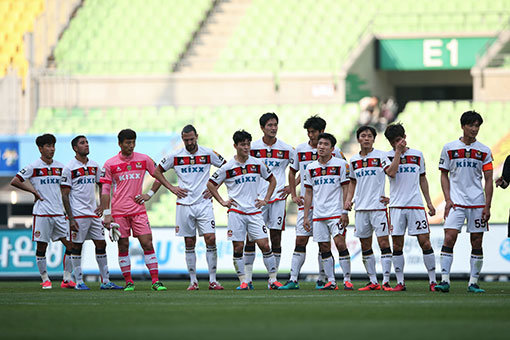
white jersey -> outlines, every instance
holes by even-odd
[[[305,171],[308,165],[312,162],[318,159],[317,149],[310,146],[309,142],[304,143],[300,144],[296,147],[294,162],[290,165],[292,169],[300,173],[301,185],[301,194],[303,197],[305,193],[304,188],[304,181]],[[338,147],[334,147],[333,156],[340,159],[345,159],[344,155]]]
[[[492,170],[492,158],[491,151],[488,147],[477,141],[469,145],[464,144],[460,139],[455,141],[448,143],[443,147],[439,164],[439,169],[443,171],[449,171],[450,193],[450,197],[454,204],[468,208],[485,207],[485,198],[482,183],[482,171]]]
[[[291,146],[278,139],[274,144],[270,146],[265,144],[262,139],[252,142],[250,152],[251,156],[261,159],[271,171],[277,182],[275,189],[270,200],[270,203],[281,199],[279,197],[278,191],[285,187],[286,181],[285,171],[287,167],[294,162],[295,154],[294,148]],[[269,183],[264,181],[259,188],[259,199],[263,199],[266,195]]]
[[[95,217],[96,215],[94,211],[97,207],[96,195],[95,192],[96,184],[99,183],[101,173],[97,163],[89,159],[86,164],[79,161],[74,157],[64,168],[61,182],[61,186],[66,186],[71,188],[70,194],[69,196],[72,213],[74,217]]]
[[[250,156],[245,163],[240,163],[233,158],[219,169],[211,176],[210,181],[217,185],[225,182],[228,190],[229,197],[237,202],[237,207],[233,207],[228,210],[244,214],[256,214],[261,213],[261,209],[254,206],[258,197],[259,188],[262,181],[268,180],[272,175],[271,170],[260,160]]]
[[[173,167],[178,177],[178,183],[179,187],[188,190],[186,198],[177,198],[177,204],[184,205],[189,205],[201,203],[207,199],[203,199],[203,193],[207,188],[207,184],[210,174],[211,164],[218,168],[225,164],[223,157],[211,149],[206,147],[198,146],[198,150],[193,154],[190,153],[184,148],[169,154],[162,159],[159,166],[163,173]]]
[[[364,157],[358,153],[351,157],[350,162],[350,177],[356,181],[356,187],[354,200],[355,206],[355,210],[385,210],[385,205],[380,200],[381,196],[385,196],[385,171],[389,166],[390,163],[385,152],[374,149]]]
[[[28,180],[43,199],[44,200],[37,200],[34,204],[33,211],[33,215],[48,215],[52,216],[57,215],[64,215],[64,211],[60,187],[61,178],[64,165],[57,161],[53,160],[51,164],[47,164],[40,158],[34,162],[19,171],[16,176],[22,181]]]
[[[313,217],[314,221],[319,220],[335,218],[339,218],[343,211],[343,191],[341,185],[349,182],[349,165],[342,159],[333,157],[325,164],[321,164],[318,160],[311,163],[307,166],[305,177],[305,186],[313,189],[313,199],[314,204]]]
[[[425,162],[422,152],[414,149],[407,149],[400,157],[400,163],[395,177],[393,178],[389,177],[390,187],[390,207],[423,207],[423,202],[420,190],[420,176],[425,174]],[[393,160],[396,152],[392,150],[386,154],[391,164]]]

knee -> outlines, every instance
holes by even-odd
[[[297,237],[296,240],[296,244],[294,245],[301,247],[306,247],[306,246],[308,242],[308,238],[304,237]]]
[[[215,235],[213,234],[209,235],[204,235],[204,242],[205,242],[207,246],[214,246],[216,242]]]

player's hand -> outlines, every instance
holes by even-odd
[[[502,176],[497,179],[496,178],[495,184],[496,182],[496,187],[500,187],[504,189],[508,187],[509,183],[504,180]]]
[[[226,201],[222,200],[223,201],[219,202],[222,206],[227,208],[236,207],[238,206],[236,202],[234,201],[236,200],[230,199]]]
[[[103,225],[104,227],[109,230],[111,229],[111,224],[114,220],[112,216],[110,215],[106,215],[104,216]]]
[[[98,217],[102,217],[103,213],[103,208],[100,206],[98,206],[94,211],[94,212]]]
[[[135,202],[138,204],[143,204],[147,201],[152,197],[147,194],[141,194],[136,196],[135,197]]]
[[[303,206],[304,204],[304,197],[302,196],[294,196],[293,198],[292,196],[292,201],[298,205],[299,206]]]
[[[277,194],[280,194],[279,198],[284,199],[286,199],[289,194],[291,193],[290,188],[289,186],[286,186],[282,189],[277,191]]]
[[[451,209],[455,210],[455,208],[453,202],[449,198],[446,202],[444,210],[444,218],[445,220],[448,216]]]
[[[349,218],[347,214],[342,214],[340,218],[340,222],[343,228],[346,228],[348,226],[349,222]]]
[[[204,199],[208,199],[212,198],[212,194],[209,189],[206,189],[203,193],[203,197]]]
[[[255,206],[256,208],[260,208],[268,204],[269,203],[265,200],[256,199],[255,202]]]
[[[69,221],[70,226],[70,230],[76,232],[78,232],[79,231],[79,227],[75,219],[73,218],[72,217]]]
[[[351,201],[347,201],[346,203],[345,201],[344,208],[344,209],[350,211],[352,210],[353,202]]]
[[[432,203],[427,203],[427,206],[429,210],[428,214],[431,216],[434,216],[436,212],[435,208]]]
[[[309,219],[308,216],[304,216],[303,226],[304,228],[307,232],[311,232],[312,228],[311,230],[311,224]]]
[[[482,223],[487,223],[489,220],[491,215],[490,211],[490,207],[486,206],[483,208],[482,215]]]
[[[38,201],[39,200],[44,201],[44,200],[37,191],[35,191],[33,192],[34,198],[34,203]]]
[[[386,207],[389,204],[390,200],[390,198],[389,197],[381,196],[380,197],[380,202],[384,204]]]
[[[179,198],[185,198],[187,195],[188,190],[186,189],[181,188],[177,186],[172,186],[172,189],[170,191],[174,194]]]
[[[395,145],[395,149],[399,151],[400,153],[404,153],[406,149],[407,143],[405,139],[402,139]]]

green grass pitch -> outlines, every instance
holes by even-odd
[[[482,282],[481,286],[487,290],[485,294],[466,293],[467,282],[454,280],[450,293],[427,292],[428,284],[424,281],[408,281],[406,292],[315,291],[313,283],[302,282],[300,291],[267,291],[266,281],[255,281],[255,291],[236,291],[237,281],[224,281],[225,291],[208,291],[206,281],[201,281],[201,291],[186,292],[187,281],[165,281],[169,290],[165,292],[153,292],[148,281],[136,281],[136,292],[100,291],[96,282],[90,282],[91,291],[63,290],[55,280],[53,290],[41,291],[38,282],[0,282],[0,339],[101,339],[136,338],[146,340],[155,338],[176,339],[344,339],[508,339],[510,332],[510,282]],[[356,281],[355,288],[361,287],[366,282]]]

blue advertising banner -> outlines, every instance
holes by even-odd
[[[16,141],[0,141],[0,176],[12,176],[16,174],[19,169],[19,143]]]

